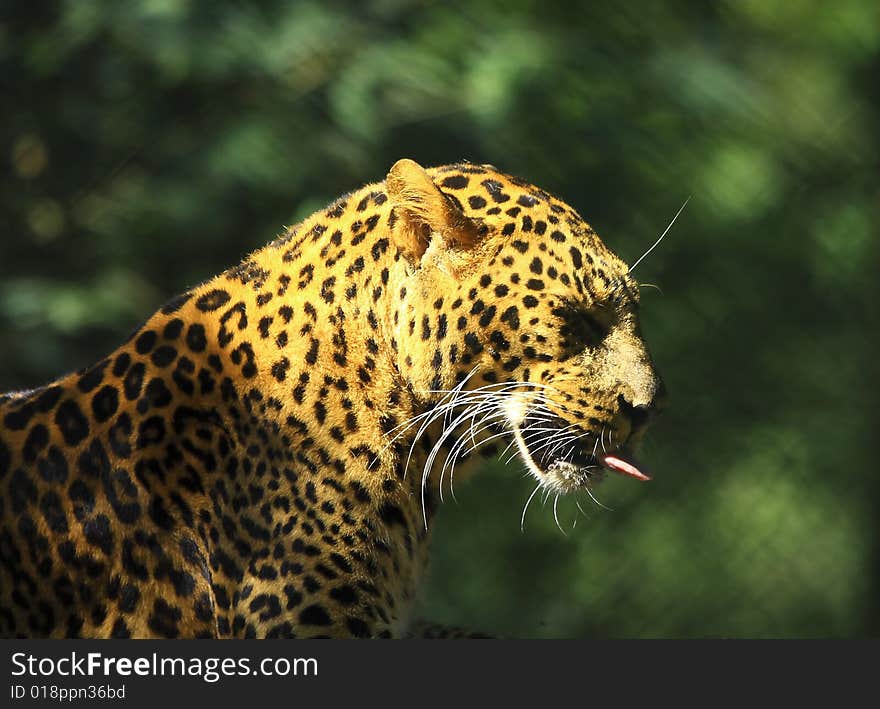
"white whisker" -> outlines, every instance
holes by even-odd
[[[634,264],[629,268],[628,273],[631,273],[639,264],[647,256],[658,246],[675,222],[688,203],[690,198],[690,195],[682,205],[669,224],[660,236]]]
[[[564,536],[567,536],[567,534],[560,524],[558,516],[558,508],[559,494],[557,493],[554,499],[553,508],[553,513],[555,522],[557,527]]]
[[[521,520],[521,533],[524,532],[524,522],[527,510],[531,502],[535,495],[541,487],[540,482],[534,489],[528,499],[523,509]]]
[[[639,288],[653,288],[657,290],[661,295],[665,295],[663,291],[659,285],[651,283],[639,283]]]
[[[586,491],[588,495],[593,501],[596,505],[606,510],[606,511],[613,512],[613,509],[608,507],[599,501],[595,496],[590,488],[586,487]]]

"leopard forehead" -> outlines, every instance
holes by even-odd
[[[524,180],[507,174],[490,165],[453,164],[427,169],[440,189],[466,216],[490,227],[488,241],[499,250],[504,246],[510,246],[503,258],[480,263],[483,267],[515,268],[526,262],[529,271],[538,275],[549,272],[549,279],[562,267],[578,278],[562,282],[562,286],[571,286],[581,295],[602,299],[619,290],[624,290],[621,296],[638,300],[638,290],[629,275],[627,265],[607,248],[593,229],[571,206],[543,189]]]

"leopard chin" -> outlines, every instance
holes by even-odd
[[[641,481],[651,481],[651,476],[635,458],[627,444],[610,448],[611,440],[605,443],[604,435],[582,430],[577,424],[570,424],[560,417],[544,412],[538,416],[529,410],[526,396],[513,394],[504,408],[520,458],[536,481],[553,492],[565,494],[596,487],[610,471]]]
[[[546,442],[535,443],[527,441],[527,435],[521,427],[514,427],[513,434],[520,456],[529,471],[538,482],[556,492],[565,494],[584,489],[592,489],[604,480],[607,470],[641,481],[648,481],[652,478],[635,459],[632,453],[623,448],[607,451],[592,450],[573,444],[567,446],[558,446],[556,451]]]

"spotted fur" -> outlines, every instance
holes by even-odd
[[[224,273],[169,301],[115,351],[93,366],[36,390],[0,396],[0,635],[36,637],[386,637],[406,635],[415,626],[409,612],[426,563],[429,521],[437,502],[436,471],[421,475],[430,451],[444,437],[444,421],[427,413],[450,401],[450,392],[494,392],[498,401],[511,402],[482,432],[484,457],[508,442],[499,432],[519,430],[535,415],[549,428],[575,430],[586,447],[631,447],[653,406],[660,386],[637,326],[638,289],[627,269],[573,209],[544,191],[486,165],[456,164],[426,170],[404,159],[393,166],[386,180],[344,196]],[[535,467],[534,473],[547,488],[590,484],[590,465],[574,483],[555,464]],[[460,437],[458,433],[443,440],[447,453]],[[533,392],[541,392],[540,408],[530,405]]]

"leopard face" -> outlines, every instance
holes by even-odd
[[[573,209],[538,188],[484,166],[452,166],[432,171],[433,185],[423,182],[422,217],[415,211],[416,239],[425,249],[408,260],[402,280],[405,291],[393,316],[399,368],[414,391],[425,393],[423,402],[436,408],[448,425],[436,437],[455,455],[479,450],[478,441],[497,442],[486,447],[489,453],[511,438],[523,462],[539,484],[559,494],[594,485],[609,468],[642,480],[647,478],[632,459],[632,450],[655,409],[662,387],[638,327],[639,290],[626,265],[604,245],[595,232]],[[418,173],[418,168],[404,163],[395,169]],[[438,458],[448,467],[450,453],[445,451]],[[396,197],[402,204],[414,195]],[[418,181],[410,174],[407,185]]]
[[[559,494],[593,486],[607,469],[645,480],[631,454],[663,390],[638,329],[638,288],[625,266],[570,207],[535,186],[486,166],[459,164],[426,170],[408,159],[394,164],[385,182],[365,186],[306,219],[238,265],[173,299],[146,320],[127,342],[94,365],[31,391],[0,397],[0,636],[73,637],[393,637],[412,633],[411,609],[427,560],[429,521],[447,480],[503,448],[516,450],[540,486]]]

